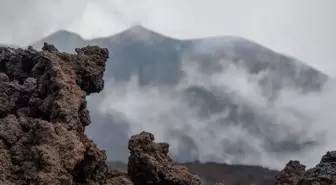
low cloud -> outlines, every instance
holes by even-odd
[[[299,89],[291,87],[281,89],[276,99],[271,101],[264,95],[265,88],[260,85],[259,81],[267,71],[257,74],[250,74],[244,66],[230,61],[220,61],[221,66],[217,72],[207,73],[203,68],[190,62],[183,63],[184,79],[175,87],[150,86],[144,87],[139,86],[136,75],[128,83],[121,83],[111,82],[106,85],[98,111],[105,116],[115,117],[117,113],[128,125],[128,136],[145,130],[154,133],[157,140],[171,143],[171,152],[175,159],[186,161],[198,160],[202,162],[212,161],[229,163],[260,165],[278,169],[282,168],[288,160],[297,159],[310,166],[316,164],[323,153],[336,147],[333,128],[336,117],[333,111],[336,106],[336,102],[333,97],[336,91],[336,86],[333,80],[328,81],[320,92],[302,93]],[[185,91],[191,87],[196,87],[212,93],[220,101],[228,97],[230,99],[224,101],[238,105],[236,114],[247,115],[241,112],[252,109],[257,118],[250,117],[234,121],[229,116],[233,106],[205,116],[200,116],[200,104],[196,105],[185,96]]]

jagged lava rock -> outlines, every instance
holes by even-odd
[[[319,164],[315,166],[315,167],[305,171],[305,166],[300,164],[298,161],[290,161],[282,171],[277,175],[276,180],[276,185],[336,185],[336,151],[332,151],[326,153],[322,158]]]
[[[281,171],[279,173],[276,177],[275,180],[275,184],[278,185],[284,185],[289,184],[287,185],[294,184],[292,185],[297,184],[298,180],[299,182],[303,176],[304,175],[306,166],[302,165],[299,161],[292,161],[292,160],[287,163],[285,168]]]
[[[168,156],[169,147],[169,143],[155,143],[153,134],[146,132],[141,132],[140,134],[132,136],[129,141],[129,145],[130,155],[128,165],[128,174],[132,180],[135,185],[197,185],[201,184],[200,179],[196,176],[189,173],[186,167],[172,164],[172,159]]]
[[[95,46],[89,46],[75,50],[77,54],[60,53],[53,45],[45,43],[42,51],[38,51],[29,46],[27,50],[0,47],[0,185],[134,185],[149,185],[153,184],[176,185],[196,185],[200,184],[198,177],[190,174],[186,168],[172,165],[172,161],[168,154],[169,145],[165,143],[155,143],[153,134],[143,132],[132,137],[129,143],[129,148],[131,152],[128,175],[123,173],[109,170],[106,161],[106,155],[104,151],[98,149],[95,143],[84,134],[85,127],[91,123],[89,113],[86,107],[85,97],[90,94],[100,92],[104,87],[103,75],[105,70],[105,65],[109,55],[108,50]]]
[[[102,90],[104,86],[103,76],[105,69],[105,64],[109,54],[107,49],[103,49],[96,46],[88,46],[81,49],[76,49],[77,54],[60,53],[53,45],[45,44],[41,51],[37,51],[30,47],[26,50],[1,47],[0,52],[0,172],[0,184],[14,185],[21,185],[25,184],[38,185],[103,184],[107,184],[110,176],[105,162],[106,158],[104,151],[99,150],[93,142],[84,133],[84,127],[91,123],[86,104],[85,96]]]

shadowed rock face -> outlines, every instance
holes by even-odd
[[[128,147],[130,151],[130,155],[128,165],[128,173],[135,185],[141,185],[145,184],[152,185],[184,185],[188,184],[193,185],[201,185],[200,179],[196,176],[189,173],[187,168],[183,166],[173,165],[172,160],[168,155],[169,143],[155,143],[153,134],[146,132],[142,132],[139,134],[131,137]]]
[[[26,50],[1,47],[0,52],[0,178],[1,185],[101,185],[133,184],[128,176],[122,173],[109,171],[105,162],[106,158],[105,152],[98,149],[94,142],[84,134],[85,127],[91,123],[85,100],[86,95],[100,92],[104,86],[103,75],[109,54],[108,50],[95,46],[89,46],[75,50],[77,54],[60,53],[53,45],[45,44],[41,51],[37,51],[30,47]],[[136,180],[134,184],[139,184],[138,178],[145,184],[162,184],[162,182],[173,182],[177,184],[196,184],[198,178],[188,173],[186,169],[173,167],[170,159],[167,155],[168,149],[168,144],[154,144],[152,134],[140,134],[141,138],[133,137],[130,142],[131,157],[129,166],[131,178]],[[131,172],[142,170],[146,174],[153,173],[151,168],[159,169],[156,182],[149,176],[147,180]],[[145,166],[139,167],[136,162],[141,161]],[[140,150],[148,148],[152,150]]]
[[[286,166],[276,177],[276,183],[277,185],[294,184],[292,185],[297,184],[300,179],[304,175],[306,166],[302,165],[299,161],[289,161]]]
[[[278,172],[278,171],[265,168],[259,166],[237,165],[222,164],[213,162],[203,163],[197,161],[186,163],[180,163],[176,165],[181,165],[187,167],[190,172],[197,175],[201,180],[201,184],[210,185],[220,182],[226,185],[270,185],[274,184],[274,178]],[[127,164],[120,162],[108,162],[110,169],[122,171],[126,173],[127,171]]]
[[[101,92],[104,82],[102,78],[105,68],[105,63],[108,57],[108,50],[94,46],[90,46],[80,49],[76,49],[77,54],[60,53],[53,45],[44,44],[43,50],[39,52],[30,47],[26,50],[20,49],[0,48],[0,98],[1,102],[0,113],[0,146],[1,154],[0,161],[2,174],[0,180],[1,184],[84,184],[93,181],[100,182],[105,178],[107,171],[105,163],[106,156],[104,152],[98,149],[94,143],[84,133],[84,127],[90,124],[89,112],[86,108],[85,96],[90,93]]]
[[[332,151],[326,153],[322,158],[319,164],[318,163],[315,167],[305,171],[306,166],[302,165],[299,161],[290,161],[282,171],[277,175],[276,180],[276,185],[329,185],[336,184],[336,151]]]

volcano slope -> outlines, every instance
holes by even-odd
[[[84,134],[85,128],[91,122],[85,98],[88,94],[100,92],[104,87],[103,76],[107,59],[109,54],[108,50],[95,46],[89,46],[75,50],[77,54],[60,53],[53,45],[45,43],[41,51],[37,51],[30,47],[25,50],[6,47],[0,47],[0,185],[124,185],[198,185],[202,183],[198,177],[189,173],[186,167],[178,165],[173,165],[172,160],[168,155],[169,143],[155,143],[153,134],[145,132],[132,136],[129,141],[128,147],[130,154],[127,173],[123,173],[109,170],[106,160],[105,152],[98,149],[94,142]],[[319,164],[310,170],[305,171],[305,166],[296,161],[290,161],[275,179],[275,184],[279,185],[294,184],[292,185],[336,184],[336,152],[332,151],[323,156]]]
[[[324,134],[315,134],[305,137],[310,132],[307,125],[314,125],[313,121],[307,113],[297,106],[279,107],[284,97],[292,106],[292,99],[283,93],[292,90],[301,97],[309,94],[322,92],[329,80],[329,76],[309,66],[304,62],[274,51],[253,41],[242,38],[230,36],[223,36],[186,40],[175,39],[146,28],[139,26],[134,26],[117,34],[106,37],[87,40],[77,34],[66,31],[58,31],[32,44],[36,48],[40,49],[44,42],[53,43],[60,51],[73,52],[73,48],[89,45],[97,45],[108,48],[110,57],[106,65],[106,70],[104,74],[105,87],[99,95],[88,97],[88,105],[93,123],[86,128],[86,134],[96,142],[99,147],[105,149],[109,160],[113,161],[117,160],[127,163],[128,150],[125,146],[129,137],[128,133],[137,133],[144,129],[155,133],[158,139],[172,143],[178,140],[179,145],[174,145],[173,159],[181,163],[199,160],[203,162],[211,161],[248,164],[253,165],[271,165],[274,169],[283,167],[277,161],[284,163],[288,162],[287,156],[291,156],[314,148],[323,145]],[[204,142],[200,140],[199,133],[204,136],[203,140],[217,149],[211,152],[202,148]],[[244,136],[229,136],[232,132],[228,129],[242,130]],[[225,133],[226,137],[220,137],[213,139],[211,132],[216,132],[215,136],[219,136]],[[292,129],[300,125],[305,125],[300,129]],[[261,154],[267,154],[267,157],[260,157]],[[266,164],[270,160],[275,162]],[[194,126],[198,124],[207,126]],[[142,101],[132,101],[137,99]]]
[[[154,137],[151,133],[143,132],[130,138],[129,145],[130,154],[128,168],[128,175],[118,172],[110,171],[105,161],[106,157],[105,152],[98,149],[94,142],[84,134],[85,128],[91,122],[85,98],[88,94],[100,92],[104,86],[103,75],[109,54],[108,50],[95,46],[89,46],[75,50],[77,54],[60,53],[53,45],[45,44],[40,52],[29,46],[27,50],[4,47],[0,47],[0,185],[109,185],[128,184],[143,185],[150,184],[195,185],[200,184],[199,178],[189,173],[185,167],[173,166],[171,158],[167,154],[169,145],[165,143],[154,143]]]

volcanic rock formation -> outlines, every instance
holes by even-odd
[[[177,184],[182,185],[190,184],[194,185],[201,184],[200,179],[196,176],[189,173],[187,168],[183,166],[173,166],[172,160],[168,155],[169,143],[154,143],[154,135],[146,132],[142,132],[138,135],[132,136],[129,142],[129,149],[131,154],[129,158],[128,167],[128,174],[132,179],[135,185],[142,185],[147,184],[154,185],[158,184],[167,185],[173,185]]]
[[[26,50],[0,47],[0,185],[97,185],[140,184],[144,185],[149,184],[194,185],[200,184],[198,177],[188,173],[187,169],[180,167],[174,167],[171,160],[167,154],[169,145],[164,143],[155,143],[153,135],[145,132],[132,137],[129,143],[129,148],[131,152],[128,175],[122,173],[109,170],[105,161],[107,156],[104,151],[98,149],[95,143],[84,134],[85,127],[91,123],[85,100],[86,95],[100,92],[104,86],[103,76],[105,69],[106,62],[109,56],[108,50],[95,46],[89,46],[75,50],[77,54],[60,53],[54,46],[45,43],[41,51],[37,51],[30,47]]]
[[[302,165],[299,161],[292,161],[288,162],[286,166],[276,177],[275,185],[336,185],[336,151],[332,151],[326,153],[322,158],[319,164],[309,170],[305,170],[306,166]]]

